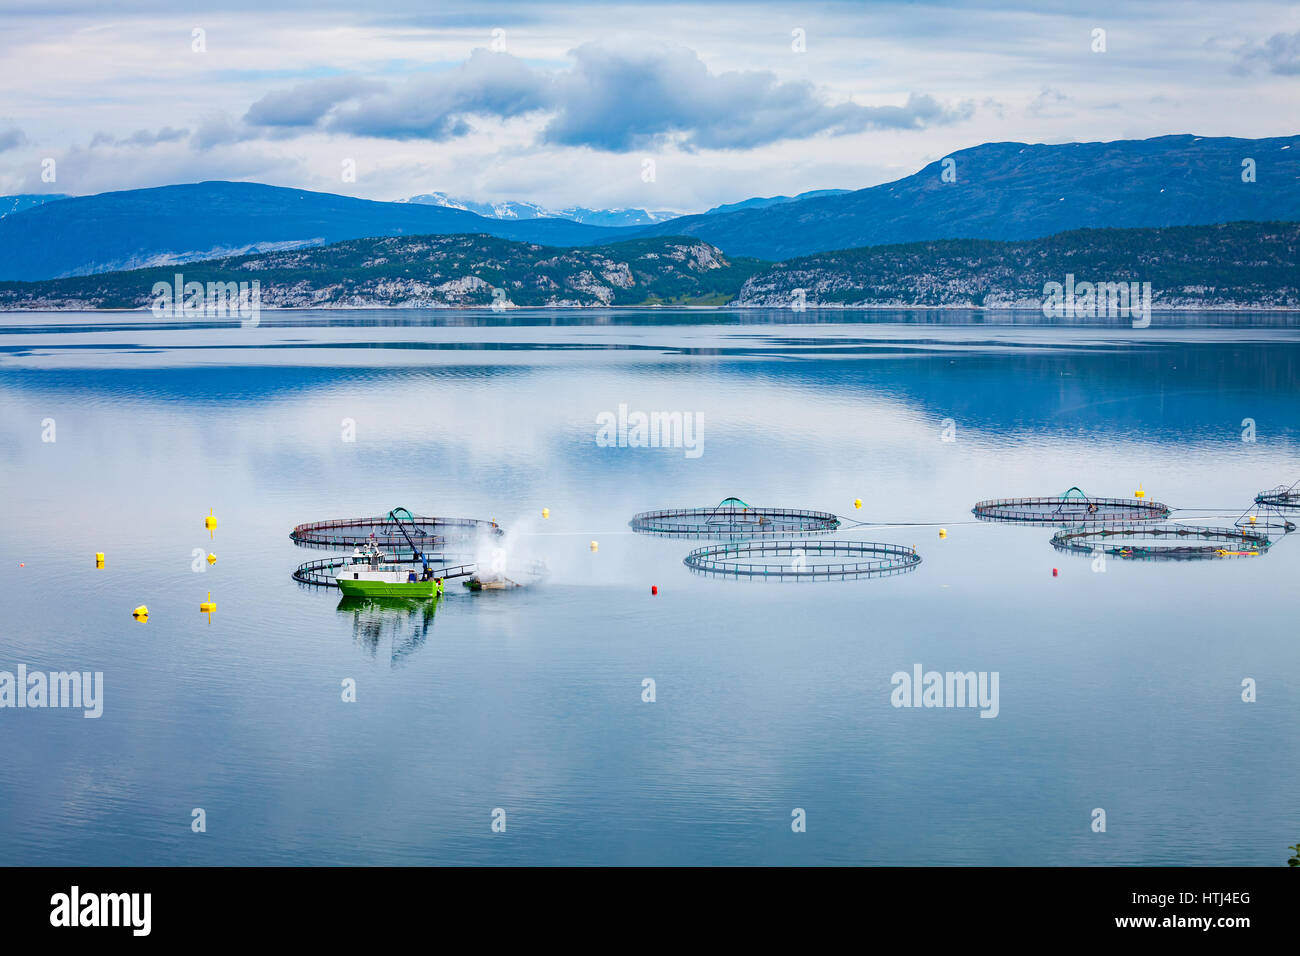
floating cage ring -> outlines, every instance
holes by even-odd
[[[1263,505],[1256,503],[1233,522],[1235,527],[1252,531],[1263,531],[1268,532],[1279,531],[1286,535],[1296,530],[1296,525],[1285,512],[1285,506]]]
[[[1185,525],[1166,525],[1123,529],[1093,529],[1082,527],[1064,529],[1055,533],[1051,540],[1056,550],[1089,555],[1098,554],[1127,559],[1179,560],[1255,556],[1263,555],[1271,545],[1271,539],[1264,534],[1239,528],[1222,528]]]
[[[417,516],[403,508],[396,508],[385,515],[376,517],[335,519],[299,524],[290,533],[291,540],[303,547],[329,549],[353,548],[372,543],[384,550],[409,549],[412,545],[427,551],[439,550],[451,543],[461,543],[482,534],[504,534],[497,522],[478,519],[425,516]]]
[[[1281,486],[1261,492],[1255,496],[1255,504],[1269,506],[1275,508],[1293,508],[1300,509],[1300,483],[1289,486]]]
[[[337,573],[355,562],[352,557],[336,556],[307,562],[297,567],[292,574],[292,578],[301,584],[319,587],[337,587]],[[428,555],[433,576],[446,579],[471,576],[477,573],[477,566],[469,555]],[[413,569],[419,568],[421,562],[410,551],[393,555],[392,564],[408,566]]]
[[[1161,502],[1140,499],[1090,498],[1076,488],[1060,496],[993,499],[978,502],[971,511],[981,520],[1070,527],[1087,525],[1156,522],[1167,519],[1172,510]]]
[[[734,540],[761,537],[797,536],[836,530],[840,521],[832,512],[751,506],[737,498],[726,498],[716,507],[675,509],[643,512],[634,516],[629,523],[634,532],[666,537],[720,539]]]
[[[737,579],[817,581],[850,580],[904,573],[914,570],[922,561],[914,548],[897,545],[867,542],[816,539],[805,541],[755,541],[705,546],[689,551],[683,563],[694,572],[704,575]]]

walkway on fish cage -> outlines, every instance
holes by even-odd
[[[783,508],[755,507],[735,497],[729,497],[713,507],[669,509],[639,513],[629,523],[634,532],[662,537],[733,540],[793,536],[832,531],[839,527],[839,519],[830,512]]]
[[[915,569],[922,560],[914,548],[890,544],[836,540],[815,539],[803,541],[753,541],[705,546],[690,551],[682,562],[695,573],[711,576],[755,580],[807,581],[843,581],[905,573]]]
[[[383,516],[373,517],[333,519],[298,524],[289,534],[294,543],[304,547],[328,549],[351,548],[372,544],[384,550],[409,548],[413,544],[423,550],[440,550],[451,544],[463,543],[485,533],[499,536],[505,533],[496,522],[478,519],[413,515],[405,509],[398,508]]]
[[[1258,556],[1267,552],[1273,541],[1265,534],[1240,528],[1220,528],[1170,524],[1153,526],[1104,528],[1097,529],[1075,528],[1058,531],[1051,539],[1052,546],[1061,551],[1089,554],[1101,553],[1108,556],[1129,559],[1170,560],[1213,559],[1231,557]]]
[[[979,502],[972,508],[972,513],[982,520],[1073,527],[1082,525],[1157,522],[1169,518],[1171,509],[1163,503],[1135,498],[1125,499],[1088,497],[1076,487],[1059,496],[992,499]]]

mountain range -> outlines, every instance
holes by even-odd
[[[175,286],[178,271],[184,283],[259,283],[260,305],[273,308],[380,307],[427,308],[485,306],[545,306],[568,307],[670,304],[722,304],[731,300],[752,273],[764,264],[752,259],[733,260],[703,241],[665,238],[632,239],[606,246],[557,248],[481,235],[360,238],[320,247],[279,251],[166,267],[24,283],[0,283],[0,308],[77,309],[151,307],[155,282]]]
[[[365,237],[472,234],[568,248],[611,243],[634,237],[696,237],[732,256],[779,260],[836,250],[947,239],[1026,240],[1084,228],[1144,228],[1245,221],[1300,220],[1300,136],[1245,139],[1175,135],[1144,140],[1059,144],[990,143],[952,153],[897,181],[855,191],[820,190],[793,197],[756,198],[714,208],[706,213],[647,223],[610,225],[624,215],[658,217],[644,210],[550,210],[524,202],[483,207],[484,216],[464,202],[433,193],[402,202],[384,202],[249,183],[211,182],[132,190],[46,202],[0,217],[0,279],[30,280],[90,274],[321,245]]]
[[[901,180],[853,192],[719,214],[684,217],[642,230],[641,235],[696,235],[732,254],[781,259],[840,249],[951,238],[1016,240],[1034,238],[1080,228],[1126,228],[1195,225],[1248,220],[1300,220],[1300,136],[1260,139],[1211,138],[1180,135],[1143,140],[1049,145],[990,143],[954,153]],[[944,181],[945,168],[950,168],[956,181]]]
[[[792,197],[781,195],[773,197],[756,197],[732,203],[718,205],[707,210],[703,215],[713,215],[745,209],[763,208],[769,206],[802,201],[808,199],[845,194],[851,191],[844,189],[824,189],[804,192]]]
[[[651,211],[633,208],[593,209],[582,207],[568,207],[561,209],[552,209],[529,202],[508,200],[492,203],[455,198],[441,192],[433,192],[398,201],[465,210],[485,218],[508,220],[526,220],[544,218],[554,218],[592,225],[615,227],[648,225],[676,218],[681,214],[671,211]]]
[[[41,204],[70,197],[64,194],[49,193],[51,194],[20,194],[0,196],[0,218],[17,213]]]
[[[0,279],[32,279],[89,274],[212,259],[227,256],[327,244],[349,238],[408,235],[484,233],[507,238],[565,246],[597,242],[619,233],[558,218],[521,221],[486,219],[468,211],[428,205],[376,201],[251,183],[205,182],[68,198],[42,204],[0,219]]]
[[[1145,302],[1155,308],[1300,308],[1300,223],[1244,223],[1152,229],[1088,229],[1029,240],[943,240],[822,253],[775,264],[729,254],[699,239],[644,237],[600,246],[557,248],[481,235],[364,238],[332,244],[160,268],[24,283],[0,282],[0,309],[149,308],[155,284],[259,283],[259,303],[266,308],[541,306],[725,305],[785,309],[796,307],[932,307],[1041,308],[1047,283],[1080,283],[1149,284]]]
[[[979,307],[989,309],[1041,309],[1048,282],[1072,288],[1087,282],[1100,297],[1099,284],[1149,284],[1151,305],[1158,309],[1300,309],[1300,222],[1238,222],[1214,225],[1132,229],[1081,229],[1028,240],[950,239],[836,251],[792,259],[756,270],[737,291],[734,305],[783,308],[799,299],[814,307]]]

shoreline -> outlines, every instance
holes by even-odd
[[[382,311],[402,312],[423,311],[446,313],[498,314],[548,312],[646,312],[651,311],[716,313],[739,312],[789,312],[795,316],[813,312],[863,312],[882,311],[955,312],[979,312],[989,314],[1042,315],[1041,308],[1009,306],[898,304],[839,305],[809,305],[803,310],[794,310],[787,306],[732,304],[717,306],[683,305],[546,305],[512,306],[506,309],[495,309],[490,306],[404,305],[381,304],[365,305],[320,304],[307,306],[261,306],[259,311],[279,313],[333,311],[341,312]],[[1194,305],[1159,306],[1152,304],[1151,314],[1208,313],[1237,314],[1300,314],[1300,307],[1259,305]],[[151,314],[151,309],[144,307],[131,309],[76,307],[0,309],[0,314],[52,314],[56,313]],[[242,320],[240,316],[196,314],[192,316],[162,316],[158,320],[227,319],[233,323]],[[1121,322],[1125,316],[1082,316],[1072,317],[1043,315],[1045,319],[1061,321],[1114,319]]]

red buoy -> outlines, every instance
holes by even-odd
[[[1053,577],[1057,577],[1058,575],[1058,569],[1054,568],[1053,567],[1052,572]]]
[[[651,590],[652,595],[656,595],[658,594],[658,590],[657,586],[652,585]]]

